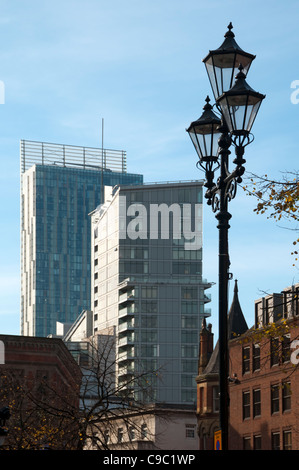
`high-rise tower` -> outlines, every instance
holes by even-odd
[[[91,245],[90,214],[101,202],[101,193],[104,185],[113,186],[119,184],[142,184],[143,179],[142,175],[126,173],[126,155],[124,151],[117,151],[29,141],[22,140],[21,145],[21,335],[46,336],[56,332],[56,322],[73,323],[83,309],[90,309],[91,300],[90,269],[90,249]]]
[[[145,371],[150,375],[148,380],[151,385],[150,399],[160,403],[193,404],[196,400],[196,387],[195,378],[198,372],[199,337],[202,319],[211,313],[204,308],[210,297],[204,291],[211,286],[202,276],[202,181],[147,184],[138,186],[107,188],[105,203],[92,213],[92,303],[94,334],[100,334],[110,328],[116,333],[117,378],[127,384],[129,374]],[[147,390],[136,390],[140,399],[145,400]]]

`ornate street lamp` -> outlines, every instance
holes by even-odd
[[[228,329],[227,325],[229,265],[228,232],[231,215],[228,211],[228,203],[235,197],[238,183],[242,182],[242,176],[245,170],[244,149],[253,140],[251,129],[261,104],[265,96],[254,91],[247,83],[245,79],[254,56],[243,51],[235,42],[231,22],[225,40],[219,49],[210,52],[204,60],[216,102],[216,107],[219,117],[214,113],[207,97],[203,115],[197,120],[191,123],[187,130],[198,154],[199,159],[198,164],[205,172],[205,187],[207,188],[205,196],[218,221],[219,237],[219,277],[218,281],[219,305],[219,377],[220,399],[220,427],[222,435],[222,450],[228,449],[228,422],[229,410],[228,383],[229,372],[228,365]],[[229,166],[230,147],[234,145],[236,156],[233,161],[235,168],[230,173]],[[215,179],[215,172],[219,168],[219,177]],[[233,85],[233,77],[238,69],[236,77]]]
[[[232,31],[233,27],[231,22],[228,26],[228,30],[225,35],[225,39],[221,46],[217,49],[209,52],[203,61],[205,65],[214,95],[215,101],[224,92],[228,90],[232,87],[240,62],[243,66],[245,75],[249,70],[250,66],[255,57],[255,56],[246,52],[241,49],[234,39],[235,35]]]
[[[214,113],[211,105],[209,96],[207,96],[205,105],[203,108],[204,112],[199,119],[191,123],[187,130],[193,143],[199,157],[199,161],[198,164],[206,171],[206,180],[205,187],[211,189],[214,185],[213,181],[215,169],[219,167],[218,161],[219,157],[219,148],[218,141],[221,135],[220,124],[221,126],[221,119]]]
[[[262,101],[265,97],[265,96],[253,90],[247,83],[245,79],[244,68],[241,63],[239,66],[239,72],[236,76],[236,80],[232,88],[225,92],[217,99],[217,103],[220,107],[224,118],[228,126],[230,133],[236,136],[248,137]]]

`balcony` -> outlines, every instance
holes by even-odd
[[[119,324],[118,328],[118,332],[121,333],[125,332],[126,331],[133,331],[134,329],[134,324],[133,319],[132,319],[128,321],[124,321],[124,322]]]
[[[134,316],[135,312],[134,303],[133,305],[129,305],[123,308],[119,309],[119,315],[118,313],[119,318],[123,318],[127,316]]]
[[[135,296],[134,291],[127,291],[125,292],[120,294],[119,297],[119,304],[129,302],[133,302],[135,300]]]
[[[119,364],[129,361],[133,361],[135,357],[134,352],[134,347],[130,348],[132,349],[128,349],[124,351],[120,351],[118,355],[118,360]]]
[[[135,363],[132,363],[125,366],[120,367],[118,371],[119,378],[120,377],[126,376],[130,375],[133,375],[135,371],[134,364]]]
[[[118,347],[121,348],[129,346],[133,346],[134,344],[134,340],[133,335],[129,335],[131,336],[125,336],[121,338],[119,338],[118,343]]]

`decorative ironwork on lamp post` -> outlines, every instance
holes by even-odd
[[[219,377],[220,399],[220,427],[222,434],[222,450],[228,450],[228,434],[229,412],[228,379],[229,375],[228,364],[228,329],[227,325],[228,305],[229,256],[228,239],[229,222],[231,215],[228,211],[228,203],[236,196],[237,186],[241,182],[245,169],[244,151],[246,146],[251,143],[253,139],[251,129],[261,104],[265,96],[253,90],[246,81],[246,75],[255,56],[242,50],[235,41],[230,22],[223,44],[218,49],[209,52],[204,61],[216,103],[217,112],[214,112],[208,95],[201,117],[190,124],[187,130],[197,152],[199,159],[197,165],[204,169],[207,204],[211,206],[218,222],[219,236],[219,271],[218,275],[219,331]],[[229,170],[231,146],[235,147],[234,169]],[[219,175],[216,180],[215,174],[219,169]]]

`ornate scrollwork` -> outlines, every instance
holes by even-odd
[[[212,197],[212,209],[214,213],[218,212],[220,209],[220,197],[218,193],[219,192],[215,192]]]
[[[233,178],[228,184],[225,191],[225,196],[229,202],[230,201],[236,196],[237,188],[237,183],[236,178]]]

